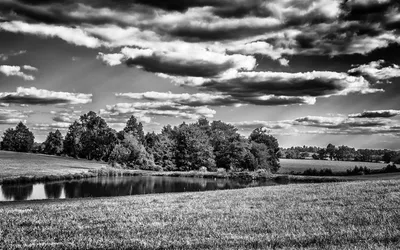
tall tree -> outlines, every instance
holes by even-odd
[[[209,138],[204,131],[200,129],[197,125],[193,124],[188,125],[184,123],[177,128],[176,143],[176,164],[178,169],[183,171],[192,170],[197,170],[201,167],[205,167],[210,170],[215,169],[215,162],[214,158],[213,149],[209,141]]]
[[[216,164],[218,168],[224,168],[228,170],[233,169],[242,169],[245,165],[244,160],[250,149],[249,143],[245,140],[237,133],[237,129],[232,125],[225,123],[221,121],[212,121],[210,128],[210,141],[214,152]]]
[[[136,137],[139,142],[144,143],[144,134],[143,127],[142,123],[137,121],[136,117],[132,116],[131,116],[129,120],[128,120],[124,129],[122,130],[126,133],[132,133],[132,135]]]
[[[4,134],[3,136],[3,140],[1,146],[3,150],[22,152],[27,152],[31,151],[32,148],[34,143],[34,136],[32,132],[30,132],[28,128],[21,122],[19,122],[16,127],[15,129],[7,129]]]
[[[336,148],[335,145],[334,145],[330,143],[327,146],[326,151],[330,159],[333,160],[335,157]]]
[[[63,138],[61,132],[58,130],[54,131],[56,132],[50,132],[46,139],[46,140],[44,143],[44,150],[43,150],[45,154],[56,155],[60,155],[63,151]]]
[[[69,129],[65,137],[64,144],[64,152],[68,155],[77,158],[82,156],[82,147],[81,138],[82,134],[84,131],[82,124],[77,121],[74,122],[74,123],[69,126]]]
[[[261,127],[257,128],[250,134],[249,139],[252,143],[252,152],[258,160],[259,164],[267,164],[267,166],[262,165],[258,168],[269,168],[272,172],[276,172],[280,169],[279,160],[279,146],[278,142],[276,138],[269,134]],[[266,147],[264,147],[256,144],[262,144]]]

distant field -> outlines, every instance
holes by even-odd
[[[4,151],[0,151],[0,179],[2,178],[22,176],[37,176],[62,175],[86,172],[93,169],[99,169],[106,165],[98,162],[61,157],[27,153],[21,153]]]
[[[312,160],[290,159],[280,159],[281,168],[279,171],[279,173],[302,172],[305,170],[310,168],[315,169],[324,169],[328,168],[335,172],[342,172],[355,167],[356,166],[360,167],[360,166],[364,167],[365,166],[370,169],[381,169],[388,165],[387,164],[381,163],[360,162],[348,161],[336,161],[316,160]]]

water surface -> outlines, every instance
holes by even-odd
[[[155,193],[186,192],[231,189],[244,188],[254,186],[263,186],[278,185],[279,183],[272,181],[248,181],[238,180],[179,177],[143,176],[133,176],[131,177],[100,177],[81,180],[65,181],[61,181],[48,183],[28,184],[0,185],[0,201],[42,200],[53,199],[64,199],[90,197],[105,197],[116,196],[137,195]]]

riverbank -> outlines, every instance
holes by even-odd
[[[270,174],[266,172],[259,171],[255,172],[201,172],[197,171],[183,172],[173,172],[163,171],[159,172],[151,171],[137,170],[119,169],[113,168],[104,163],[70,158],[35,154],[0,151],[0,184],[33,183],[83,179],[101,176],[159,176],[182,177],[207,178],[223,178],[253,180],[272,180],[283,183],[310,183],[337,182],[370,179],[368,180],[380,179],[380,175],[348,177],[340,177],[338,176],[332,177],[305,176],[282,174]],[[400,178],[400,173],[387,176],[381,175],[386,179],[395,179]]]
[[[0,245],[5,249],[170,249],[267,249],[274,248],[297,249],[398,249],[400,245],[400,181],[370,181],[360,182],[291,185],[193,193],[168,194],[105,198],[62,200],[46,202],[13,202],[0,205]]]

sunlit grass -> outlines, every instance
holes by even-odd
[[[12,203],[0,206],[0,245],[7,249],[19,248],[28,249],[83,249],[87,248],[98,249],[172,249],[176,248],[187,249],[267,249],[271,248],[304,249],[398,249],[400,245],[400,181],[362,182],[300,185],[266,187],[198,193],[169,194],[93,199],[85,199],[49,202],[25,203]]]
[[[64,157],[50,156],[38,154],[12,152],[4,151],[0,151],[0,180],[10,178],[17,178],[21,176],[28,176],[32,177],[34,176],[38,178],[48,176],[70,175],[83,173],[92,170],[98,170],[103,168],[107,165],[104,163],[99,163],[94,161],[80,160]]]
[[[334,172],[345,172],[349,169],[353,169],[356,166],[360,167],[360,166],[364,167],[365,166],[370,169],[381,169],[387,166],[387,164],[381,163],[365,162],[343,161],[316,160],[291,159],[280,159],[280,163],[281,167],[279,173],[301,172],[303,172],[308,169],[318,169],[316,170],[325,169],[330,169]]]

